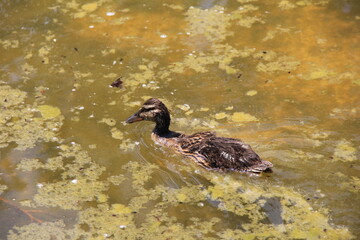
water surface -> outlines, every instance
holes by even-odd
[[[0,239],[319,239],[350,239],[360,236],[360,189],[359,138],[360,118],[359,34],[360,6],[356,1],[317,0],[295,1],[290,0],[268,1],[245,0],[231,1],[71,1],[54,0],[50,1],[4,1],[0,2],[0,164]],[[157,97],[165,102],[172,114],[172,129],[180,132],[215,131],[222,136],[240,138],[252,145],[260,156],[274,164],[274,173],[257,176],[207,171],[188,160],[154,144],[149,137],[154,124],[147,122],[125,125],[124,120],[138,109],[148,97]],[[123,81],[119,89],[108,86],[117,79]]]

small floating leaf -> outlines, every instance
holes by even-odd
[[[88,12],[92,12],[96,10],[98,8],[98,4],[95,2],[91,3],[88,3],[81,6],[83,7],[81,7],[84,11]]]
[[[251,90],[247,92],[246,95],[249,96],[253,96],[257,94],[257,91],[255,90]]]
[[[244,122],[257,121],[259,120],[255,117],[249,114],[242,112],[236,112],[231,116],[231,120],[234,122]]]
[[[220,120],[218,119],[222,119],[228,116],[226,113],[222,112],[215,114],[215,119]]]
[[[39,107],[38,105],[38,110],[39,110],[43,118],[47,119],[51,119],[56,117],[60,115],[61,113],[60,109],[59,108],[48,105],[40,105]]]

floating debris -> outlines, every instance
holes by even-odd
[[[120,79],[123,77],[120,77],[118,78],[113,82],[110,84],[111,87],[122,88],[123,81]]]
[[[246,92],[246,95],[249,96],[254,96],[258,93],[257,92],[256,90],[248,90],[250,91]]]

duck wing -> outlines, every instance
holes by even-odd
[[[259,173],[272,167],[271,163],[267,161],[261,160],[259,156],[255,153],[249,145],[238,139],[231,138],[217,137],[215,133],[211,132],[204,132],[202,133],[198,133],[188,136],[184,136],[180,142],[179,151],[186,156],[191,158],[200,165],[206,168],[215,169],[230,169],[243,172],[252,172]]]

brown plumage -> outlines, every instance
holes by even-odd
[[[170,115],[168,110],[164,104],[159,100],[155,98],[149,98],[143,105],[140,110],[127,119],[126,123],[131,123],[144,120],[152,121],[156,123],[155,127],[152,133],[152,139],[156,142],[171,148],[185,156],[190,158],[203,167],[208,169],[229,170],[258,173],[266,171],[271,171],[272,163],[263,160],[253,151],[249,145],[238,139],[231,138],[217,137],[214,132],[201,132],[190,135],[187,135],[175,132],[169,130],[170,120]]]

